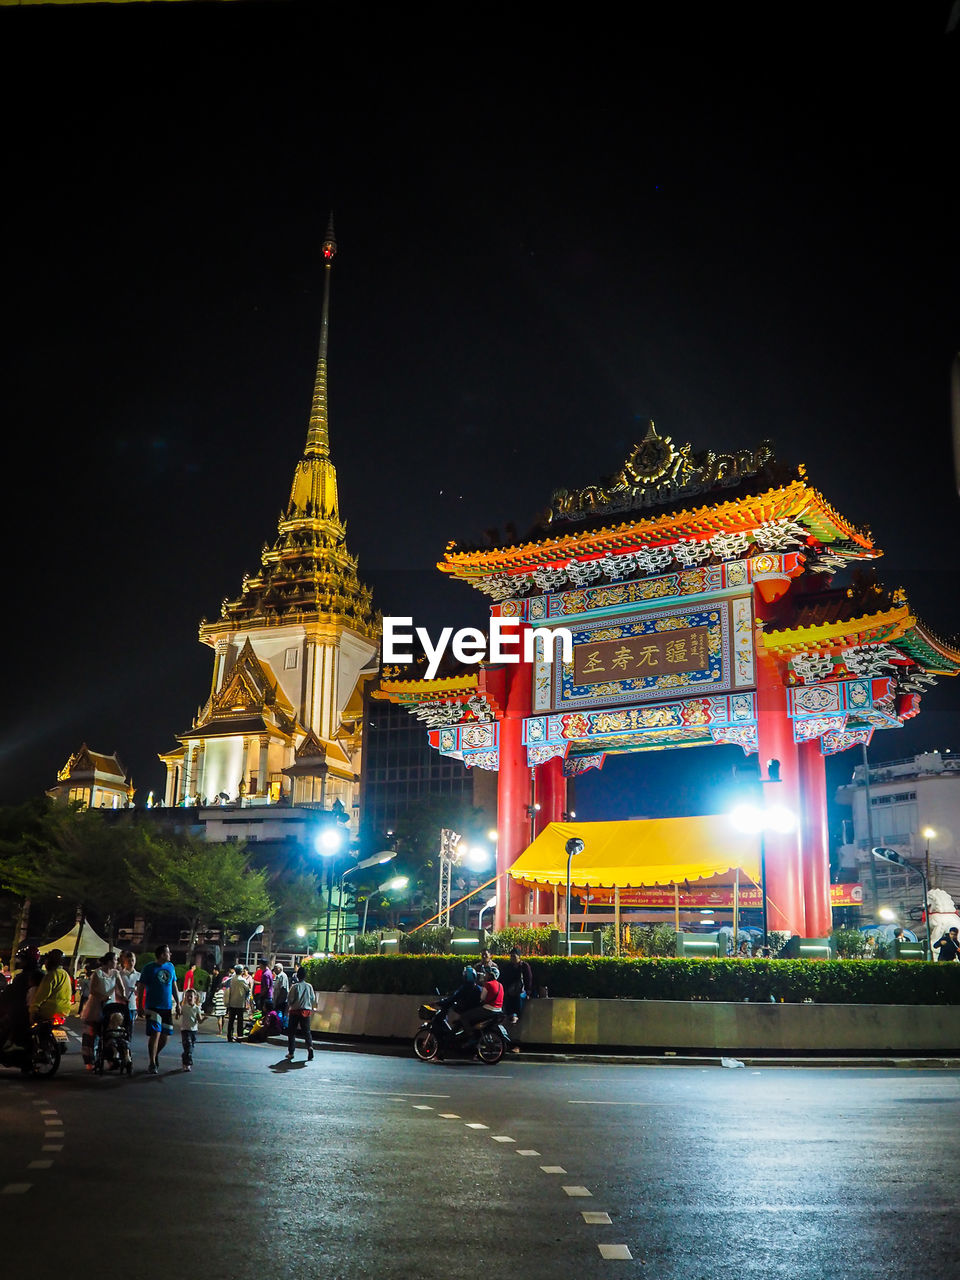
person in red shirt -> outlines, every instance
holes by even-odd
[[[476,1026],[503,1011],[504,989],[499,980],[499,970],[496,964],[489,964],[481,976],[482,982],[481,1003],[478,1007],[462,1011],[460,1015],[467,1036],[473,1036]]]

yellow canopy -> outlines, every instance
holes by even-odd
[[[584,841],[584,850],[571,861],[571,885],[579,888],[672,885],[709,879],[711,885],[732,883],[735,870],[740,869],[741,877],[759,884],[760,872],[759,836],[737,831],[726,814],[709,816],[631,821],[550,823],[509,869],[514,880],[529,887],[566,884],[567,866],[566,842],[576,836]]]

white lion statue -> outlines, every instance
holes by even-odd
[[[927,898],[929,912],[930,940],[932,946],[953,927],[960,929],[960,915],[952,898],[947,892],[941,889],[930,889]]]

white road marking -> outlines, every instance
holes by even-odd
[[[455,1113],[438,1113],[438,1118],[451,1119],[457,1119],[461,1118],[459,1114]]]
[[[610,1260],[628,1260],[632,1259],[632,1255],[626,1244],[601,1244],[597,1246],[603,1259]]]
[[[464,1126],[476,1130],[486,1130],[490,1127],[484,1124],[474,1122],[468,1123]]]
[[[605,1212],[587,1211],[582,1211],[582,1217],[585,1223],[592,1225],[607,1225],[611,1224],[611,1219],[609,1214]]]
[[[588,1197],[592,1198],[592,1194],[587,1187],[576,1185],[564,1185],[562,1190],[570,1197]]]
[[[6,1185],[0,1190],[0,1194],[5,1195],[9,1195],[22,1194],[26,1192],[34,1185],[30,1183],[12,1183]]]
[[[52,1145],[43,1145],[41,1149],[44,1152],[59,1152],[63,1150],[62,1144],[54,1144]]]
[[[491,1135],[493,1141],[503,1143],[515,1143],[516,1140],[512,1137],[503,1135]]]
[[[518,1149],[516,1153],[521,1156],[529,1157],[531,1156],[535,1157],[540,1155],[540,1152],[532,1149]]]
[[[53,1160],[34,1160],[36,1161],[29,1162],[27,1168],[34,1170],[51,1168],[53,1165]]]
[[[566,1174],[566,1169],[560,1166],[540,1166],[542,1172],[549,1174]]]
[[[39,1114],[44,1115],[49,1115],[53,1116],[57,1115],[56,1109],[42,1109]]]
[[[414,1104],[413,1109],[428,1111],[434,1110],[433,1106],[426,1104]]]
[[[45,1126],[62,1127],[63,1123],[61,1119],[57,1118],[49,1118],[44,1121]]]

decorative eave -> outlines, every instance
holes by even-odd
[[[747,534],[776,522],[791,521],[801,526],[811,544],[852,543],[861,558],[874,558],[879,555],[869,534],[853,525],[832,508],[818,491],[799,478],[791,483],[759,493],[693,508],[624,521],[594,529],[546,535],[521,543],[484,550],[457,550],[452,542],[438,568],[443,572],[470,583],[492,574],[518,574],[565,564],[575,557],[581,561],[659,547],[684,540],[702,543],[717,535]]]
[[[783,658],[828,652],[837,653],[846,649],[888,644],[903,654],[905,659],[931,674],[954,675],[960,673],[960,650],[936,638],[918,623],[907,604],[902,604],[878,613],[858,616],[813,626],[762,631],[759,644],[768,652]]]
[[[476,693],[479,688],[479,667],[474,672],[428,680],[422,679],[382,678],[378,689],[371,692],[371,697],[377,700],[397,702],[437,697],[448,697],[452,695]]]

